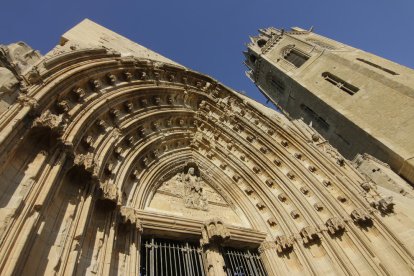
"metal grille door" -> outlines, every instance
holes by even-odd
[[[141,261],[140,276],[205,276],[201,248],[187,243],[182,243],[174,241],[169,241],[153,239],[144,240],[141,247]]]
[[[259,254],[254,252],[250,252],[249,250],[240,250],[228,248],[223,248],[223,255],[226,265],[226,271],[228,276],[267,276],[267,275],[261,260]]]

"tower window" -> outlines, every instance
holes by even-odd
[[[284,53],[284,59],[288,61],[298,68],[304,64],[309,58],[307,55],[293,48],[291,48]]]
[[[353,95],[360,90],[356,87],[350,84],[336,76],[328,72],[324,72],[323,74],[322,72],[322,76],[325,80],[339,88],[343,91],[351,95]]]
[[[264,45],[268,42],[264,39],[260,39],[257,41],[257,45],[261,48],[264,46],[266,46]]]
[[[269,81],[272,87],[276,89],[277,92],[283,93],[285,89],[285,87],[284,83],[275,76],[270,75],[269,77]]]
[[[255,55],[251,54],[249,57],[250,62],[254,64],[255,63],[257,59]]]
[[[388,73],[392,75],[399,75],[399,74],[389,69],[383,67],[372,62],[368,61],[364,59],[359,58],[355,58],[359,61],[364,63],[381,70]]]

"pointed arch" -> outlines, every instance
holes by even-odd
[[[309,127],[287,120],[282,116],[204,75],[178,66],[138,58],[124,57],[114,52],[92,49],[84,49],[55,56],[43,61],[28,79],[28,89],[0,120],[4,134],[0,149],[2,153],[12,152],[11,140],[24,139],[32,127],[43,127],[53,134],[57,144],[44,160],[39,161],[39,170],[33,179],[38,191],[27,195],[17,220],[12,220],[5,227],[8,244],[20,241],[23,246],[15,250],[5,245],[1,246],[0,270],[11,272],[14,268],[7,258],[34,245],[32,241],[20,238],[25,228],[32,238],[42,227],[41,217],[54,200],[53,189],[65,175],[65,171],[81,171],[87,188],[75,204],[77,224],[68,224],[68,236],[63,238],[56,265],[47,264],[45,270],[58,272],[91,271],[102,273],[107,267],[98,267],[100,262],[107,265],[120,260],[111,253],[110,247],[118,246],[115,236],[124,230],[136,233],[123,242],[135,250],[139,247],[139,231],[155,227],[166,229],[175,222],[175,230],[199,236],[203,219],[179,218],[160,213],[156,214],[148,213],[145,209],[162,183],[184,169],[189,162],[197,163],[202,178],[222,197],[243,222],[243,226],[227,225],[232,240],[258,245],[266,239],[260,248],[269,270],[281,273],[320,273],[339,272],[353,274],[361,267],[372,273],[386,273],[385,268],[376,262],[373,252],[384,262],[395,262],[410,270],[413,262],[413,256],[396,237],[381,223],[380,214],[372,208],[382,197],[375,189],[366,190],[362,185],[366,181],[344,159]],[[389,250],[387,257],[368,239],[382,235]],[[100,233],[92,240],[82,239],[90,226]],[[99,213],[99,218],[93,218],[98,209],[106,204],[101,202],[113,202],[107,213]],[[76,265],[76,261],[86,257],[80,249],[88,250],[87,261]],[[135,224],[133,228],[117,228],[120,223]],[[21,263],[28,257],[21,253]],[[345,242],[335,238],[343,235]],[[48,174],[44,172],[45,167],[51,168]],[[355,258],[361,258],[360,262],[354,264]]]

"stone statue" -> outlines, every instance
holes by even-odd
[[[184,185],[184,197],[185,207],[203,210],[208,210],[208,205],[207,198],[203,192],[203,185],[200,177],[196,176],[194,167],[189,167],[187,174],[183,175],[181,179]]]

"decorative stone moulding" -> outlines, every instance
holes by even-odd
[[[337,160],[337,164],[341,166],[344,166],[345,164],[345,159],[343,157],[339,157]]]
[[[117,80],[115,75],[110,73],[108,73],[107,76],[108,83],[112,85],[115,84],[116,80]]]
[[[270,179],[267,179],[265,182],[267,186],[272,187],[276,184],[275,183],[274,180]]]
[[[300,188],[300,190],[304,195],[308,195],[309,193],[309,189],[307,187],[303,186]]]
[[[380,212],[385,213],[391,213],[395,210],[393,210],[395,204],[393,202],[393,198],[392,196],[388,196],[390,197],[383,198],[377,201],[371,202],[371,206],[379,210]]]
[[[260,210],[266,209],[264,208],[266,207],[263,202],[260,201],[256,203],[257,208]]]
[[[282,202],[285,202],[287,199],[287,197],[285,193],[282,193],[278,195],[278,199]]]
[[[106,182],[102,184],[101,183],[102,197],[102,198],[113,202],[116,203],[118,202],[118,189],[116,185],[112,183]]]
[[[323,206],[319,203],[314,203],[313,205],[315,209],[315,210],[320,211],[324,210],[323,209]]]
[[[294,153],[294,155],[297,159],[301,159],[302,158],[302,154],[298,152]]]
[[[240,175],[236,174],[234,175],[232,176],[234,177],[232,177],[235,182],[238,182],[240,179],[241,178]]]
[[[83,88],[77,87],[79,88],[75,88],[72,90],[76,97],[79,102],[83,102],[84,99],[86,95],[86,93]]]
[[[52,114],[50,110],[46,110],[46,111],[42,113],[39,117],[35,119],[33,123],[33,127],[45,127],[55,131],[63,131],[64,126],[63,123],[63,117],[62,115],[58,115]]]
[[[332,184],[330,180],[323,180],[322,182],[325,187],[333,186],[332,185]]]
[[[294,173],[292,171],[288,171],[290,172],[287,172],[286,176],[290,179],[293,180],[295,177]]]
[[[325,224],[327,228],[329,233],[333,235],[333,234],[337,234],[343,232],[345,228],[345,224],[342,218],[335,217],[327,220]]]
[[[254,191],[251,186],[246,186],[245,191],[248,195],[251,195]]]
[[[94,91],[98,91],[101,87],[101,85],[100,81],[96,79],[91,79],[93,80],[89,80],[91,81],[89,82],[91,86]]]
[[[133,76],[131,72],[127,71],[126,71],[124,72],[123,73],[124,77],[127,82],[131,81],[133,78]]]
[[[278,253],[286,253],[290,252],[293,248],[293,244],[294,240],[292,237],[288,237],[284,235],[280,236],[277,236],[275,239],[276,249]]]
[[[300,215],[298,211],[296,210],[292,210],[290,213],[291,217],[294,219],[296,219],[300,217]]]
[[[263,146],[260,148],[260,151],[265,154],[269,152],[267,151],[269,151],[267,147]]]
[[[299,234],[300,234],[301,237],[304,244],[306,245],[310,243],[320,239],[318,232],[313,226],[307,226],[303,228],[302,229]]]
[[[360,209],[355,209],[355,210],[351,212],[351,217],[354,221],[355,222],[361,224],[369,222],[373,221],[372,220],[372,218],[370,214],[368,214],[368,212],[363,209],[359,208]]]
[[[254,173],[258,174],[259,173],[261,172],[261,168],[258,166],[254,166],[253,169]]]
[[[276,166],[280,166],[281,164],[281,160],[277,159],[274,159],[273,162]]]
[[[267,219],[268,224],[272,227],[273,227],[277,226],[277,222],[275,218],[273,217],[271,217]]]
[[[272,250],[276,249],[276,245],[274,241],[266,241],[262,242],[258,249],[259,253],[264,253],[265,251]]]
[[[287,142],[289,141],[283,140],[282,139],[281,144],[283,147],[288,147],[289,143]]]
[[[247,141],[249,142],[253,142],[255,138],[253,135],[248,135],[246,138]]]

